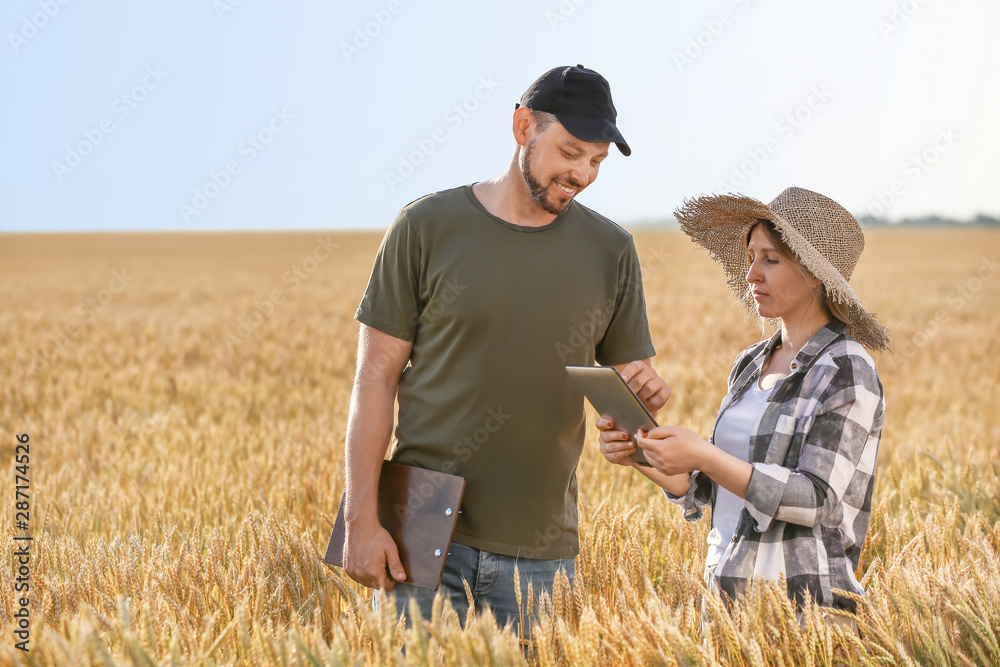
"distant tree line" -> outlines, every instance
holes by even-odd
[[[858,216],[859,223],[868,227],[900,227],[904,226],[917,227],[1000,227],[1000,218],[983,214],[979,214],[970,220],[959,220],[933,215],[904,218],[898,221],[890,221],[882,217],[867,215]]]
[[[1000,218],[983,214],[979,214],[969,220],[960,220],[933,215],[903,218],[897,221],[892,221],[885,218],[869,215],[857,215],[858,222],[864,227],[884,227],[888,228],[905,227],[936,227],[969,228],[1000,227]],[[679,227],[677,220],[672,217],[661,219],[643,219],[625,225],[627,229],[634,230],[647,229],[651,230],[667,228],[674,229]]]

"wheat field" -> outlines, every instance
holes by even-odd
[[[389,615],[372,612],[369,593],[321,561],[344,485],[343,448],[358,329],[353,318],[381,235],[376,233],[266,234],[9,235],[0,239],[0,352],[3,484],[0,665],[133,665],[518,664],[526,661],[517,637],[480,612],[462,629],[454,612],[406,631]],[[801,626],[782,591],[760,586],[730,613],[712,605],[713,633],[700,635],[701,573],[709,522],[685,523],[650,483],[633,471],[605,464],[592,427],[580,466],[581,547],[574,588],[561,581],[543,610],[527,660],[534,664],[1000,665],[1000,361],[994,350],[1000,335],[1000,233],[993,231],[873,230],[851,284],[894,333],[895,354],[877,357],[887,401],[871,528],[858,572],[869,594],[859,610],[860,638],[824,621],[813,608]],[[659,421],[709,433],[734,354],[764,335],[730,299],[720,270],[678,231],[636,231],[658,371],[675,390]],[[16,435],[30,435],[30,518],[28,533],[15,527]],[[29,652],[17,649],[19,549],[30,533]]]

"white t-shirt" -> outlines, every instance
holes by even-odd
[[[715,432],[715,445],[727,453],[743,461],[750,461],[749,445],[751,436],[767,405],[767,399],[774,389],[761,389],[755,380],[738,400],[727,408],[719,420]],[[712,516],[712,528],[707,540],[709,547],[705,566],[716,565],[720,567],[725,558],[744,506],[744,500],[718,485],[714,510]]]

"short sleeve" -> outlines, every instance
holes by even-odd
[[[419,285],[420,248],[419,241],[405,213],[401,211],[384,235],[378,250],[367,287],[355,315],[355,319],[384,333],[409,342],[414,342],[420,312]]]
[[[650,337],[643,290],[641,271],[633,240],[630,237],[627,245],[619,261],[618,284],[614,310],[604,335],[595,348],[595,358],[600,365],[614,365],[654,357],[655,351]]]

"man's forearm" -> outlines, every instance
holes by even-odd
[[[391,435],[395,388],[379,382],[358,380],[354,388],[347,428],[345,461],[346,467],[346,490],[345,519],[348,524],[357,521],[377,520],[377,489],[381,465],[386,453]]]

